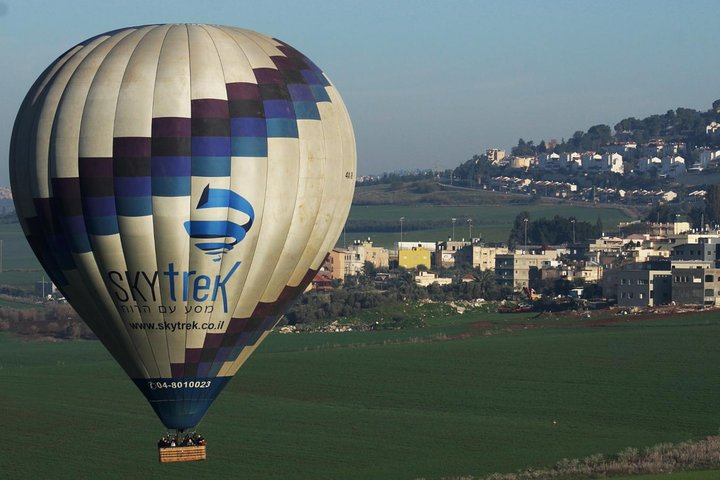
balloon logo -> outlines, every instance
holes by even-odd
[[[11,180],[16,210],[26,237],[49,276],[145,396],[166,428],[187,429],[197,425],[217,395],[274,327],[295,297],[307,287],[340,235],[353,197],[356,163],[355,141],[349,115],[336,88],[316,64],[285,42],[248,30],[217,25],[173,24],[125,28],[93,37],[69,49],[43,72],[25,97],[15,121],[10,154]]]
[[[192,239],[216,239],[212,242],[197,242],[195,246],[209,255],[219,255],[233,249],[235,245],[244,239],[254,220],[254,210],[248,201],[233,191],[225,189],[211,189],[209,183],[205,188],[197,205],[197,209],[214,208],[229,208],[244,213],[249,217],[248,221],[241,225],[230,221],[212,220],[207,221],[199,220],[185,222],[184,227]],[[227,237],[234,239],[229,242],[219,241]],[[213,261],[221,261],[218,256]]]

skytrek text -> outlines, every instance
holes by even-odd
[[[168,301],[177,302],[186,302],[191,299],[195,302],[215,302],[219,295],[222,299],[223,311],[228,313],[228,306],[226,286],[241,263],[237,261],[223,278],[219,275],[211,276],[200,274],[196,271],[180,271],[175,269],[174,263],[169,263],[167,269],[163,271],[155,271],[150,273],[143,271],[129,272],[111,271],[107,272],[107,277],[112,287],[111,291],[119,303],[131,302],[159,302],[160,296],[161,281],[167,283],[170,297]]]

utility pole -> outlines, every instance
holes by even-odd
[[[452,236],[451,238],[454,242],[455,238],[455,224],[457,219],[455,218],[451,218],[452,224]]]
[[[403,223],[405,219],[404,215],[402,218],[401,216],[399,220],[400,222],[400,241],[402,244],[403,240]]]
[[[528,222],[528,218],[525,218],[524,221],[524,241],[525,245],[523,254],[524,253],[527,253],[527,232]]]

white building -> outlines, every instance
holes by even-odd
[[[426,287],[432,284],[444,285],[448,285],[452,283],[452,279],[450,278],[438,277],[437,274],[425,271],[419,271],[415,278],[414,278],[417,285]]]
[[[582,168],[585,172],[612,172],[622,174],[624,173],[623,157],[617,153],[607,153],[603,155],[593,152],[586,152],[581,155]]]
[[[582,162],[581,155],[576,152],[571,152],[562,154],[561,160],[567,168],[580,167],[582,166]]]
[[[623,158],[621,154],[615,153],[607,153],[602,156],[602,166],[603,170],[608,171],[622,175],[624,174],[624,167]]]
[[[510,167],[516,169],[526,169],[530,167],[535,164],[536,164],[537,160],[535,157],[527,156],[516,156],[510,158]]]
[[[505,150],[494,148],[490,149],[486,150],[486,155],[489,162],[493,164],[497,164],[505,158],[506,154]]]

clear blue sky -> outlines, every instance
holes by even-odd
[[[41,71],[65,50],[90,36],[117,28],[150,23],[186,22],[223,24],[252,29],[287,41],[316,62],[336,84],[349,108],[357,137],[360,175],[403,169],[453,167],[489,147],[510,148],[521,137],[526,140],[561,139],[600,123],[612,125],[626,116],[642,117],[682,106],[705,110],[720,96],[720,58],[717,39],[720,2],[715,0],[550,1],[490,0],[403,1],[381,0],[275,0],[268,2],[237,0],[154,1],[150,0],[0,0],[0,185],[8,185],[7,160],[12,125],[22,98]]]

